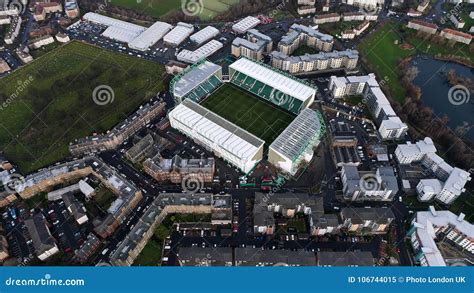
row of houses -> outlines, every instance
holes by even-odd
[[[132,115],[121,122],[111,130],[104,134],[100,134],[75,140],[69,145],[69,149],[72,155],[78,156],[86,154],[114,149],[120,145],[152,120],[163,114],[165,107],[165,103],[161,101],[156,100],[141,106],[133,115]]]
[[[348,12],[350,13],[345,13],[341,14],[333,13],[326,14],[316,15],[313,20],[315,24],[334,23],[334,22],[347,21],[374,21],[378,19],[378,15],[376,14],[371,14],[356,12]]]
[[[141,190],[128,180],[112,167],[104,163],[100,158],[92,156],[88,156],[83,158],[50,167],[29,175],[22,180],[22,184],[15,186],[16,191],[22,198],[26,199],[36,195],[41,192],[49,192],[56,186],[65,184],[92,175],[99,179],[104,186],[112,191],[117,197],[111,204],[107,211],[106,216],[101,219],[95,219],[95,226],[94,231],[103,238],[109,237],[136,206],[143,196]],[[71,199],[71,214],[75,212],[72,209],[76,209],[77,222],[82,222],[85,220],[80,214],[81,208],[76,205],[74,199]],[[55,198],[53,193],[50,198]],[[92,194],[89,190],[88,194]]]
[[[130,266],[148,242],[156,229],[167,216],[169,214],[211,214],[211,225],[226,225],[231,223],[232,219],[232,197],[229,195],[215,195],[207,193],[202,194],[184,193],[174,194],[176,193],[164,193],[159,195],[148,208],[147,208],[137,224],[132,229],[123,241],[117,247],[110,257],[111,264],[118,266]]]
[[[258,267],[267,266],[289,266],[293,267],[302,266],[322,266],[326,267],[339,266],[375,266],[375,260],[373,254],[367,251],[346,251],[342,252],[324,251],[314,252],[303,250],[298,250],[294,251],[288,250],[273,250],[249,247],[239,247],[235,248],[227,247],[219,247],[215,248],[207,247],[180,247],[177,255],[179,266],[254,266]]]
[[[335,214],[325,214],[322,198],[303,193],[280,193],[269,196],[268,194],[256,193],[253,213],[254,227],[254,233],[259,234],[270,235],[275,234],[279,225],[285,225],[289,219],[297,219],[307,222],[309,227],[308,235],[319,236],[327,234],[337,234],[343,231],[360,235],[381,234],[386,233],[390,225],[394,218],[393,212],[388,208],[343,208],[339,215]]]
[[[170,159],[164,158],[159,154],[154,157],[147,159],[143,164],[145,172],[159,182],[170,181],[173,183],[181,183],[185,179],[192,180],[196,180],[203,183],[208,182],[212,182],[215,171],[215,158],[187,159],[182,158],[177,155]]]
[[[470,34],[447,28],[445,28],[439,31],[439,35],[443,38],[457,42],[463,43],[469,45],[472,40],[472,35]],[[438,34],[438,26],[432,23],[426,22],[419,20],[409,20],[407,27],[422,32],[433,35]]]

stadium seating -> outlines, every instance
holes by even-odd
[[[263,83],[240,72],[235,72],[231,77],[230,81],[237,86],[265,100],[273,103],[284,109],[296,114],[299,112],[302,102],[291,97],[285,99],[283,94],[279,91]],[[284,104],[280,104],[283,100]]]
[[[211,93],[222,83],[220,79],[216,76],[214,75],[210,77],[210,78],[203,82],[193,90],[184,98],[188,98],[196,102],[198,102],[204,97]]]

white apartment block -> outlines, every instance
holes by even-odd
[[[461,213],[458,217],[450,211],[436,211],[433,206],[430,206],[429,211],[423,211],[417,212],[412,222],[412,226],[408,232],[408,236],[415,252],[414,256],[416,262],[423,266],[447,266],[446,261],[438,247],[438,238],[445,238],[448,244],[452,244],[454,249],[466,252],[468,254],[474,254],[474,226],[465,220],[465,215]]]
[[[440,157],[436,153],[436,148],[430,138],[427,138],[414,144],[410,143],[398,145],[395,151],[395,156],[400,164],[408,164],[420,162],[436,179],[421,179],[416,188],[418,195],[419,201],[430,201],[434,199],[445,204],[450,204],[465,191],[464,187],[471,178],[470,173],[459,168],[453,167],[447,163]]]
[[[396,139],[403,138],[408,130],[408,126],[397,116],[390,104],[390,103],[380,88],[374,74],[368,74],[370,75],[363,76],[331,77],[329,87],[330,91],[335,98],[340,98],[346,96],[363,95],[367,108],[369,109],[379,126],[378,131],[383,140]]]

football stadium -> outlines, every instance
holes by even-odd
[[[230,65],[228,77],[223,75],[222,67],[205,60],[190,66],[174,78],[169,86],[177,106],[169,113],[170,125],[213,152],[219,157],[231,163],[245,173],[251,172],[257,163],[266,157],[264,148],[269,151],[269,161],[286,173],[295,174],[302,161],[311,161],[313,148],[318,145],[325,128],[322,117],[319,113],[308,108],[315,100],[316,90],[310,84],[262,63],[242,57]]]

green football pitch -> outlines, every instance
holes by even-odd
[[[203,101],[201,105],[227,120],[246,130],[264,140],[267,144],[271,144],[277,137],[293,120],[295,116],[280,109],[276,106],[272,105],[233,85],[229,84],[224,84],[214,93]]]

